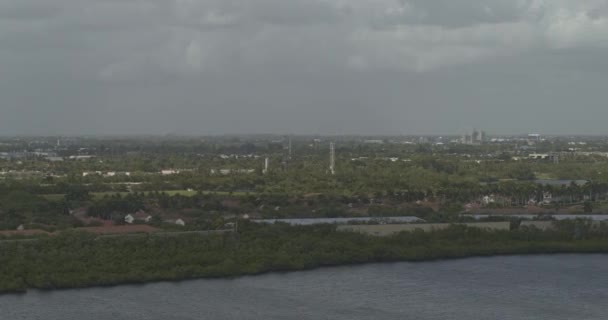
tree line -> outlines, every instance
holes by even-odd
[[[350,232],[339,232],[333,225],[300,226],[277,225],[258,225],[243,221],[237,233],[207,236],[200,235],[162,236],[147,235],[97,238],[91,234],[79,232],[68,232],[34,241],[0,241],[0,291],[7,292],[23,291],[29,288],[48,289],[111,285],[166,280],[176,280],[207,277],[221,277],[277,271],[299,270],[334,265],[395,261],[415,261],[485,255],[573,252],[608,252],[608,225],[579,220],[557,222],[555,231],[543,231],[525,228],[509,231],[489,231],[457,225],[447,229],[433,232],[404,232],[388,237],[376,237]]]

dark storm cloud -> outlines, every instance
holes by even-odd
[[[608,109],[603,107],[607,69],[604,57],[608,50],[608,6],[604,0],[487,0],[448,1],[444,0],[258,0],[0,0],[0,134],[156,133],[179,132],[189,133],[272,132],[317,133],[451,133],[470,126],[484,127],[490,132],[512,132],[533,131],[606,133],[601,119],[608,115]]]

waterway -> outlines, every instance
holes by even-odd
[[[539,215],[529,214],[517,214],[499,215],[477,214],[465,214],[464,216],[472,217],[478,220],[484,218],[494,217],[517,218],[532,220],[536,219],[540,216],[545,217],[550,217],[556,220],[567,220],[584,219],[588,219],[594,221],[608,221],[608,215],[590,214],[575,214],[577,215],[569,214],[559,214],[547,215],[543,214]]]
[[[336,218],[308,218],[296,219],[298,218],[290,219],[253,219],[249,221],[257,223],[265,223],[272,224],[277,222],[290,224],[291,225],[303,225],[326,224],[345,224],[353,222],[369,222],[400,223],[406,223],[424,221],[416,216],[398,216],[396,217],[358,217]]]
[[[279,222],[294,225],[334,224],[346,224],[354,222],[365,223],[369,222],[384,223],[401,223],[424,222],[424,220],[414,216],[400,216],[396,217],[362,217],[340,218],[328,218],[276,219],[253,219],[249,221],[257,223],[266,223],[271,224]],[[551,217],[557,220],[588,219],[595,221],[608,221],[608,215],[590,214],[579,214],[575,215],[567,214],[561,214],[559,215],[541,215],[547,217]],[[519,218],[532,220],[537,219],[539,215],[529,214],[510,214],[508,215],[494,215],[495,217],[512,218]],[[493,215],[484,214],[464,214],[463,216],[471,217],[477,220],[490,217]]]
[[[44,292],[31,291],[26,294],[0,296],[0,319],[15,320],[55,319],[72,320],[121,320],[280,319],[334,319],[338,320],[367,319],[373,320],[432,319],[470,320],[475,319],[580,319],[593,320],[606,319],[608,312],[608,255],[540,255],[536,256],[509,256],[414,263],[397,263],[325,268],[311,271],[270,274],[232,279],[199,280],[183,282]]]

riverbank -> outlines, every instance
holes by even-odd
[[[86,233],[68,233],[40,241],[2,244],[0,255],[0,292],[22,292],[28,289],[58,289],[205,278],[230,277],[280,271],[308,270],[320,267],[377,262],[420,261],[498,255],[562,253],[608,253],[608,231],[605,226],[595,227],[582,221],[561,222],[557,230],[547,231],[532,230],[488,231],[460,226],[433,232],[406,232],[388,237],[376,237],[350,232],[340,232],[332,225],[306,226],[266,225],[244,224],[239,233],[207,236],[194,234],[165,238],[147,236],[98,238]]]
[[[272,320],[299,319],[303,320],[322,319],[342,320],[361,319],[391,320],[406,319],[446,319],[459,320],[482,319],[538,319],[567,320],[571,319],[604,320],[607,309],[605,298],[608,293],[608,277],[601,277],[608,272],[608,254],[559,254],[555,255],[502,256],[415,263],[378,263],[353,266],[331,267],[302,272],[272,273],[263,275],[221,279],[204,279],[179,282],[162,282],[140,285],[49,291],[32,290],[25,294],[0,296],[0,307],[4,319],[121,320],[162,320],[180,318],[197,319],[204,315],[207,319]],[[441,301],[441,308],[429,307],[435,301]]]

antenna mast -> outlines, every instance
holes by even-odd
[[[330,162],[329,169],[331,174],[334,175],[335,173],[335,146],[334,142],[330,142]]]

